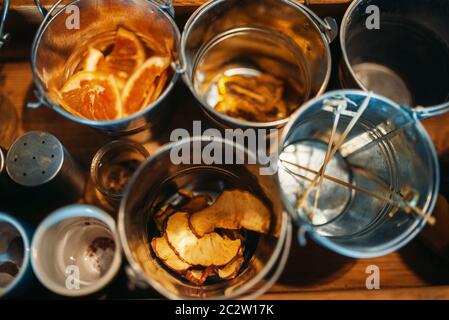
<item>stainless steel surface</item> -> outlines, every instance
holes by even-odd
[[[253,156],[241,147],[220,139],[211,140],[198,138],[184,140],[164,146],[144,163],[135,175],[122,201],[118,217],[119,229],[123,247],[130,266],[128,272],[139,286],[151,286],[166,297],[173,299],[187,298],[192,299],[227,299],[250,296],[254,292],[263,293],[257,289],[265,290],[263,279],[280,276],[275,270],[284,269],[285,259],[279,259],[290,249],[287,240],[291,235],[290,221],[279,198],[275,176],[259,176],[259,165],[247,165],[241,164],[227,165],[183,164],[175,165],[170,158],[171,152],[183,146],[193,147],[194,154],[200,154],[206,146],[230,150],[239,159]],[[153,229],[152,216],[155,212],[155,206],[163,199],[169,200],[181,187],[199,193],[207,193],[215,197],[226,188],[240,188],[251,191],[261,199],[271,208],[272,215],[271,231],[269,235],[260,235],[251,258],[242,272],[232,281],[200,286],[191,285],[176,277],[159,263],[157,259],[151,254],[149,240],[149,231]]]
[[[410,206],[415,206],[430,215],[437,199],[440,181],[438,158],[432,142],[422,126],[410,112],[384,97],[373,95],[367,108],[349,133],[343,146],[327,166],[325,174],[344,182],[354,185],[357,189],[351,189],[327,179],[324,179],[316,209],[312,211],[297,207],[298,200],[303,196],[315,174],[291,165],[284,164],[288,161],[317,172],[321,167],[337,114],[337,109],[329,106],[329,101],[347,101],[344,111],[340,111],[340,119],[337,125],[336,137],[341,136],[368,94],[361,91],[353,91],[346,90],[327,93],[307,103],[298,115],[285,129],[280,146],[281,166],[279,170],[279,177],[284,205],[304,230],[315,240],[332,250],[344,255],[359,258],[377,257],[393,252],[411,241],[422,229],[427,222],[423,217],[394,206],[391,201],[400,201]],[[304,199],[310,209],[314,208],[316,188]],[[383,197],[374,197],[369,194],[357,191],[362,189],[381,195]]]
[[[331,69],[331,56],[328,42],[335,36],[336,24],[330,17],[323,22],[305,6],[291,0],[263,0],[259,1],[243,0],[219,0],[206,2],[189,18],[182,36],[180,60],[184,72],[183,76],[186,83],[206,114],[221,125],[227,127],[258,127],[271,128],[284,126],[289,119],[283,119],[270,122],[253,122],[236,119],[216,111],[207,99],[211,86],[207,81],[214,78],[215,73],[228,69],[265,73],[280,79],[295,89],[292,94],[295,100],[290,102],[295,110],[307,100],[324,92],[329,80]],[[248,76],[246,71],[241,75]]]
[[[6,169],[10,178],[16,183],[21,186],[29,188],[41,187],[42,192],[46,190],[47,196],[57,198],[57,195],[64,195],[68,198],[74,200],[79,199],[84,191],[86,178],[84,173],[60,142],[55,136],[44,132],[32,131],[23,135],[14,142],[9,151],[6,160]]]
[[[343,59],[340,70],[340,77],[343,85],[347,88],[359,88],[376,92],[404,105],[415,108],[416,116],[421,119],[445,113],[449,110],[449,22],[447,18],[449,14],[449,1],[409,0],[356,0],[349,6],[342,23],[340,33],[340,40],[343,53]],[[366,10],[371,6],[379,8],[380,20],[379,29],[368,29],[366,23],[373,20],[373,11]]]
[[[66,27],[67,16],[65,12],[66,6],[60,8],[61,0],[55,3],[46,15],[39,28],[33,43],[31,56],[33,76],[37,91],[38,104],[30,104],[30,107],[38,107],[42,105],[48,105],[57,112],[73,121],[85,124],[115,136],[131,135],[147,129],[152,136],[158,134],[170,118],[171,105],[167,98],[178,78],[177,62],[180,33],[172,17],[157,4],[144,0],[119,1],[115,0],[79,0],[70,2],[80,9],[80,28],[71,30]],[[59,106],[54,91],[54,87],[60,87],[65,81],[67,74],[66,63],[73,53],[81,47],[92,43],[96,37],[116,31],[119,25],[133,31],[137,34],[150,39],[151,43],[161,44],[158,49],[168,50],[174,61],[172,67],[173,74],[166,88],[157,101],[140,111],[126,118],[110,121],[95,121],[76,117]]]

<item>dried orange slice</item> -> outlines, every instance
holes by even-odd
[[[104,56],[102,52],[101,51],[94,48],[89,48],[88,51],[87,55],[82,64],[82,70],[87,71],[96,71],[99,64],[103,62],[104,58]]]
[[[102,72],[81,71],[70,77],[66,83],[60,91],[61,103],[65,109],[76,116],[98,121],[113,120],[122,117],[122,108],[120,94],[114,77]]]
[[[135,34],[123,28],[119,28],[116,34],[114,46],[111,53],[106,57],[105,62],[101,64],[99,70],[111,73],[118,79],[125,81],[144,63],[146,55],[145,50],[141,42]]]
[[[142,109],[157,99],[163,90],[167,79],[167,69],[170,64],[170,59],[167,57],[154,56],[146,61],[128,80],[122,92],[122,99],[123,111],[125,115],[130,115]]]

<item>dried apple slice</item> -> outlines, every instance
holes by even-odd
[[[232,279],[236,277],[244,261],[243,255],[239,255],[237,258],[225,266],[217,270],[217,273],[220,278],[224,280],[228,280]]]
[[[208,278],[208,277],[214,275],[215,271],[213,267],[209,267],[200,270],[196,269],[188,270],[185,276],[187,280],[198,285],[203,285]]]
[[[167,237],[158,237],[160,238],[154,237],[151,242],[151,245],[156,256],[167,266],[171,269],[179,273],[182,273],[189,269],[191,266],[179,258],[170,246],[166,238]]]
[[[192,198],[188,198],[187,202],[182,205],[180,209],[181,211],[191,213],[196,212],[205,208],[208,207],[209,203],[212,199],[207,195],[198,195],[196,196],[192,196]],[[153,219],[156,225],[157,229],[161,232],[163,232],[165,228],[165,222],[169,216],[177,211],[177,210],[174,206],[169,204],[165,204],[154,214]]]
[[[191,199],[184,205],[180,209],[184,212],[193,213],[204,209],[207,208],[211,199],[208,195],[198,195],[196,196],[195,196]]]
[[[236,240],[226,239],[222,237],[217,233],[210,233],[198,239],[189,227],[189,214],[185,212],[177,212],[168,218],[166,229],[166,235],[168,242],[181,259],[192,265],[208,267],[209,266],[221,266],[225,265],[235,258],[239,251],[241,246],[241,240]]]
[[[270,225],[271,217],[270,212],[262,202],[252,194],[246,191],[236,190],[224,191],[212,205],[207,208],[190,215],[190,224],[194,233],[200,237],[208,233],[213,232],[216,228],[231,229],[235,230],[242,228],[261,233],[268,233]]]
[[[246,236],[244,232],[241,232],[244,230],[239,230],[221,229],[217,229],[216,232],[220,234],[222,236],[226,238],[233,239],[231,240],[240,239],[242,242],[242,248],[244,243],[246,239]]]
[[[165,228],[165,223],[169,216],[175,212],[176,212],[176,209],[170,205],[169,204],[165,204],[157,211],[153,217],[153,219],[156,225],[157,229],[161,232],[163,232]]]

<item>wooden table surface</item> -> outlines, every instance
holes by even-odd
[[[449,299],[449,263],[431,250],[418,238],[400,251],[381,258],[360,260],[345,258],[309,242],[306,247],[299,247],[294,237],[287,267],[278,282],[261,299]],[[37,110],[26,109],[26,103],[34,100],[32,77],[28,57],[27,45],[17,42],[21,54],[12,57],[11,49],[0,56],[2,63],[0,67],[0,91],[5,100],[2,107],[16,112],[18,127],[17,134],[32,130],[42,130],[55,134],[62,142],[81,165],[87,170],[93,155],[110,138],[92,129],[71,122],[45,107]],[[181,82],[175,90],[177,109],[176,116],[167,131],[193,120],[205,120],[203,114],[194,107],[194,102]],[[449,150],[447,135],[440,134],[444,131],[449,133],[449,129],[441,126],[449,122],[449,115],[430,121],[427,125],[440,152]],[[365,269],[373,264],[380,268],[381,282],[381,290],[367,290],[365,283],[368,276]],[[130,296],[123,293],[127,288],[122,277],[114,283],[111,290],[103,292],[100,297],[125,298]],[[167,142],[167,137],[164,136],[145,144],[152,153],[161,145]],[[131,297],[144,298],[156,298],[161,297],[152,290],[133,293]],[[19,0],[18,2],[29,3],[30,1]],[[185,112],[186,106],[193,106]],[[188,1],[195,4],[199,1]],[[13,41],[8,46],[14,46]]]

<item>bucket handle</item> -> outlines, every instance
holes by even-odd
[[[156,3],[162,10],[166,12],[172,17],[176,16],[175,15],[175,12],[173,2],[173,0],[149,0],[152,2]]]
[[[148,1],[153,2],[157,5],[164,11],[165,11],[173,17],[174,17],[174,11],[173,0],[150,0]],[[34,2],[40,14],[44,17],[49,13],[47,12],[52,12],[56,6],[57,6],[64,0],[60,0],[55,3],[49,11],[40,3],[40,0],[34,0]],[[6,3],[9,3],[9,0],[6,0]]]
[[[326,17],[322,19],[314,12],[309,8],[310,2],[310,0],[304,0],[304,4],[298,3],[301,7],[319,27],[321,32],[325,35],[329,43],[330,43],[335,39],[338,34],[338,25],[335,19],[331,17]]]
[[[3,11],[1,15],[0,26],[0,48],[2,48],[5,43],[9,40],[9,35],[8,33],[4,33],[4,27],[6,20],[7,15],[9,8],[10,0],[5,0],[4,3]]]
[[[441,115],[446,113],[449,112],[449,103],[445,103],[440,105],[432,107],[425,107],[419,106],[412,109],[412,111],[415,117],[419,120],[423,120]]]

